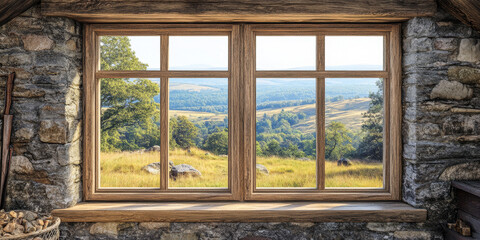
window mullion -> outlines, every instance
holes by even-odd
[[[317,109],[316,118],[317,125],[316,128],[316,144],[317,152],[316,150],[317,180],[317,189],[321,190],[325,189],[325,103],[325,78],[323,77],[321,78],[317,78],[316,87],[316,111]],[[317,34],[317,65],[316,67],[317,71],[325,71],[325,35],[321,34]]]
[[[169,101],[168,78],[166,77],[161,78],[160,95],[160,128],[161,136],[160,141],[161,141],[160,145],[161,149],[160,154],[160,190],[167,190],[168,186],[169,168],[168,164],[169,138],[169,121],[168,117]],[[168,35],[161,35],[161,55],[161,71],[168,71]]]

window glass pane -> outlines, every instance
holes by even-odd
[[[159,100],[160,88],[158,79],[117,79],[101,79],[100,142],[100,187],[133,187],[137,188],[150,187],[160,188],[160,171],[159,167],[160,155]]]
[[[169,70],[228,70],[228,36],[169,36]]]
[[[100,70],[160,70],[160,36],[102,36],[100,39]]]
[[[316,36],[256,36],[256,70],[316,70]]]
[[[383,79],[338,79],[325,79],[325,116],[326,120],[325,139],[325,187],[366,187],[379,188],[383,187],[383,126],[384,122],[383,93]]]
[[[316,79],[257,79],[256,86],[256,183],[256,187],[281,187],[285,188],[298,187],[316,188],[316,182]]]
[[[325,36],[325,52],[326,70],[384,70],[384,40],[383,36]]]
[[[170,149],[169,158],[172,169],[169,181],[169,187],[213,187],[228,188],[228,182],[228,79],[185,79],[176,78],[169,80],[169,143]]]

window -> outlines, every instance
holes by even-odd
[[[84,82],[85,108],[84,192],[86,200],[177,201],[252,200],[256,201],[301,200],[349,201],[360,200],[400,200],[400,126],[401,122],[399,25],[241,24],[208,24],[108,25],[86,25]]]

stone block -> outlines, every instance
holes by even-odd
[[[480,161],[472,161],[474,162],[469,162],[457,164],[447,167],[441,174],[439,178],[439,179],[444,181],[459,180],[480,180]]]
[[[163,228],[168,228],[170,227],[170,223],[168,222],[141,222],[139,225],[139,226],[141,229],[152,230]]]
[[[50,49],[53,47],[54,43],[48,36],[42,35],[37,35],[29,34],[27,35],[22,37],[22,40],[24,45],[24,49],[28,51],[38,51]]]
[[[196,234],[192,233],[165,233],[161,235],[161,240],[198,240],[198,238]]]
[[[91,226],[89,232],[93,235],[105,235],[109,237],[117,238],[118,234],[118,227],[119,223],[113,222],[108,222],[104,223],[96,223]]]
[[[455,100],[459,100],[468,99],[472,98],[473,92],[473,90],[467,86],[459,82],[455,81],[450,81],[442,80],[441,82],[434,87],[430,95],[430,98],[433,99],[439,98],[440,99]]]
[[[476,62],[480,61],[480,40],[476,39],[462,39],[460,43],[459,52],[457,58],[458,61],[471,62]]]
[[[35,171],[34,170],[32,163],[29,160],[29,159],[24,156],[13,156],[11,160],[10,167],[10,171],[11,171],[17,174],[31,174]]]
[[[12,139],[16,142],[29,142],[32,138],[34,135],[34,130],[30,128],[22,128],[18,130],[14,133],[14,138]]]
[[[433,43],[434,49],[438,50],[449,51],[455,51],[458,47],[458,45],[459,43],[457,38],[436,38]]]
[[[448,77],[450,81],[457,81],[466,84],[480,84],[480,69],[476,68],[469,67],[463,66],[453,66],[448,69]]]
[[[39,131],[39,135],[40,139],[42,142],[51,143],[58,143],[63,144],[67,142],[67,124],[65,120],[45,120],[41,122]]]

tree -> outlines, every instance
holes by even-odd
[[[264,154],[268,155],[269,156],[276,155],[280,155],[281,147],[279,142],[275,140],[270,140],[272,141],[269,141],[264,152]]]
[[[170,126],[171,136],[170,140],[172,145],[179,146],[180,148],[187,149],[195,145],[195,139],[197,136],[197,127],[185,116],[179,116],[176,118],[170,118]]]
[[[158,145],[159,129],[156,123],[159,122],[159,104],[152,99],[159,94],[159,85],[147,79],[124,79],[101,79],[101,151],[109,151],[118,149],[123,150],[133,150],[141,147],[147,148],[153,145]],[[102,37],[100,49],[101,55],[100,64],[102,70],[146,70],[148,65],[140,62],[131,48],[129,37]],[[148,141],[138,139],[138,137],[145,138],[145,134],[153,134]],[[148,131],[138,132],[140,128]]]
[[[129,38],[125,36],[102,36],[100,46],[101,56],[100,60],[101,70],[146,70],[149,65],[143,63],[136,57],[135,53],[131,48],[131,46]]]
[[[339,122],[333,121],[328,124],[326,128],[325,145],[325,154],[327,159],[335,160],[339,159],[344,156],[349,154],[355,150],[352,145],[352,140],[349,135],[350,131],[346,128],[344,124]]]
[[[215,132],[211,134],[207,137],[205,145],[205,149],[214,153],[215,154],[219,155],[223,154],[224,155],[228,154],[228,132],[226,128],[222,129],[218,128]]]
[[[380,161],[383,159],[383,82],[380,80],[376,82],[378,89],[376,93],[371,92],[369,95],[371,101],[369,105],[369,109],[363,115],[362,131],[365,135],[361,141],[357,150],[357,156],[369,159]]]

